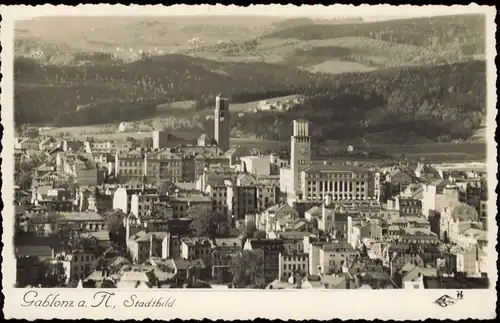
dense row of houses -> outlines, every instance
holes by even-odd
[[[133,285],[137,288],[232,285],[234,260],[249,253],[262,255],[257,265],[261,267],[266,288],[428,288],[436,278],[471,280],[484,278],[487,243],[486,181],[482,175],[446,174],[429,165],[419,164],[414,168],[397,166],[390,170],[324,163],[315,166],[311,162],[311,142],[308,123],[298,119],[294,124],[290,158],[275,154],[267,155],[251,154],[249,150],[238,148],[221,149],[220,143],[226,120],[213,140],[207,135],[189,136],[156,131],[152,133],[153,147],[141,147],[130,141],[82,142],[44,138],[32,138],[18,143],[17,167],[34,157],[41,161],[33,171],[32,187],[16,187],[16,232],[31,237],[15,241],[19,276],[39,265],[26,259],[32,257],[44,259],[63,267],[69,283],[80,280],[103,286],[110,283],[120,288]],[[223,215],[232,229],[242,232],[218,238],[193,236],[193,223],[197,215],[192,211]],[[125,235],[125,250],[116,250],[109,222],[117,217]],[[77,249],[61,251],[53,236],[70,230],[69,241],[83,241]],[[224,104],[219,103],[218,122],[224,117]],[[254,227],[254,236],[247,236],[244,231]]]

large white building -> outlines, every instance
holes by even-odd
[[[293,122],[293,135],[291,138],[291,168],[280,168],[280,185],[281,191],[287,194],[289,202],[297,199],[304,200],[315,200],[322,201],[327,194],[335,200],[350,200],[379,199],[380,193],[380,174],[373,170],[366,168],[359,167],[327,164],[315,165],[311,164],[311,138],[309,134],[309,122],[302,120],[297,120]]]

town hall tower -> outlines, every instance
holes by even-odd
[[[309,134],[309,122],[305,120],[293,120],[293,134],[291,137],[291,168],[293,176],[293,185],[295,192],[301,192],[301,172],[306,169],[310,167],[311,159],[311,138]]]
[[[216,102],[214,120],[214,137],[221,151],[225,152],[229,149],[230,143],[230,125],[229,106],[229,102],[227,98],[223,98],[220,93],[216,98]]]

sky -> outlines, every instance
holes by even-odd
[[[215,5],[199,5],[195,6],[181,5],[166,7],[161,6],[81,5],[75,7],[67,6],[60,6],[44,5],[33,7],[19,7],[13,6],[9,7],[9,13],[14,15],[16,20],[23,20],[38,17],[59,15],[98,16],[122,15],[127,16],[150,15],[148,16],[175,15],[179,16],[192,15],[257,15],[291,17],[309,17],[313,18],[346,17],[352,16],[361,17],[368,21],[374,21],[415,17],[476,13],[484,13],[488,7],[476,5],[460,6],[440,6],[436,5],[420,6],[402,6],[380,5],[375,6],[363,5],[358,7],[351,5],[333,5],[329,6],[315,5],[302,6],[284,5],[253,5],[246,7]]]

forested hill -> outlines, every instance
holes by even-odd
[[[274,38],[309,40],[322,40],[346,37],[365,37],[388,42],[418,46],[433,46],[437,44],[443,44],[459,42],[465,55],[484,54],[485,34],[486,21],[484,15],[454,15],[452,16],[440,16],[421,18],[416,18],[353,24],[312,24],[296,26],[267,34],[265,37]]]
[[[291,134],[290,125],[293,119],[304,117],[312,122],[314,136],[320,140],[339,139],[337,140],[358,138],[382,143],[386,140],[403,142],[424,140],[429,141],[449,141],[455,139],[469,139],[475,130],[479,128],[486,114],[486,65],[484,61],[469,61],[469,62],[428,67],[397,68],[366,73],[356,73],[332,76],[318,82],[306,91],[306,100],[302,106],[283,114],[258,113],[234,120],[234,127],[244,133],[255,134],[259,137],[274,140],[287,140]]]
[[[486,70],[484,61],[473,60],[455,64],[385,69],[372,72],[339,74],[314,74],[285,66],[261,63],[223,63],[178,55],[167,55],[159,57],[145,58],[131,63],[101,64],[74,66],[41,65],[32,59],[21,58],[15,59],[15,121],[17,126],[27,123],[38,124],[52,124],[58,126],[85,125],[143,119],[156,115],[156,105],[170,101],[194,100],[198,102],[198,109],[213,106],[214,95],[221,92],[231,97],[233,103],[251,101],[293,94],[304,94],[306,99],[303,105],[287,112],[247,113],[241,117],[234,113],[231,121],[234,133],[274,140],[289,140],[292,119],[305,116],[312,122],[315,137],[321,140],[376,136],[382,141],[386,138],[406,140],[421,137],[431,140],[447,141],[457,138],[468,139],[479,126],[486,113]]]
[[[91,64],[59,66],[55,65],[42,65],[32,59],[22,57],[16,58],[14,63],[15,77],[15,121],[17,126],[26,123],[52,123],[56,125],[81,125],[99,122],[104,123],[125,120],[136,120],[154,115],[156,105],[161,103],[186,100],[195,100],[199,102],[200,107],[210,105],[216,94],[221,92],[232,97],[233,102],[243,102],[303,92],[305,87],[313,81],[311,73],[284,66],[262,63],[223,63],[180,55],[166,55],[155,57],[148,57],[129,63],[123,63],[118,61],[114,64]]]

